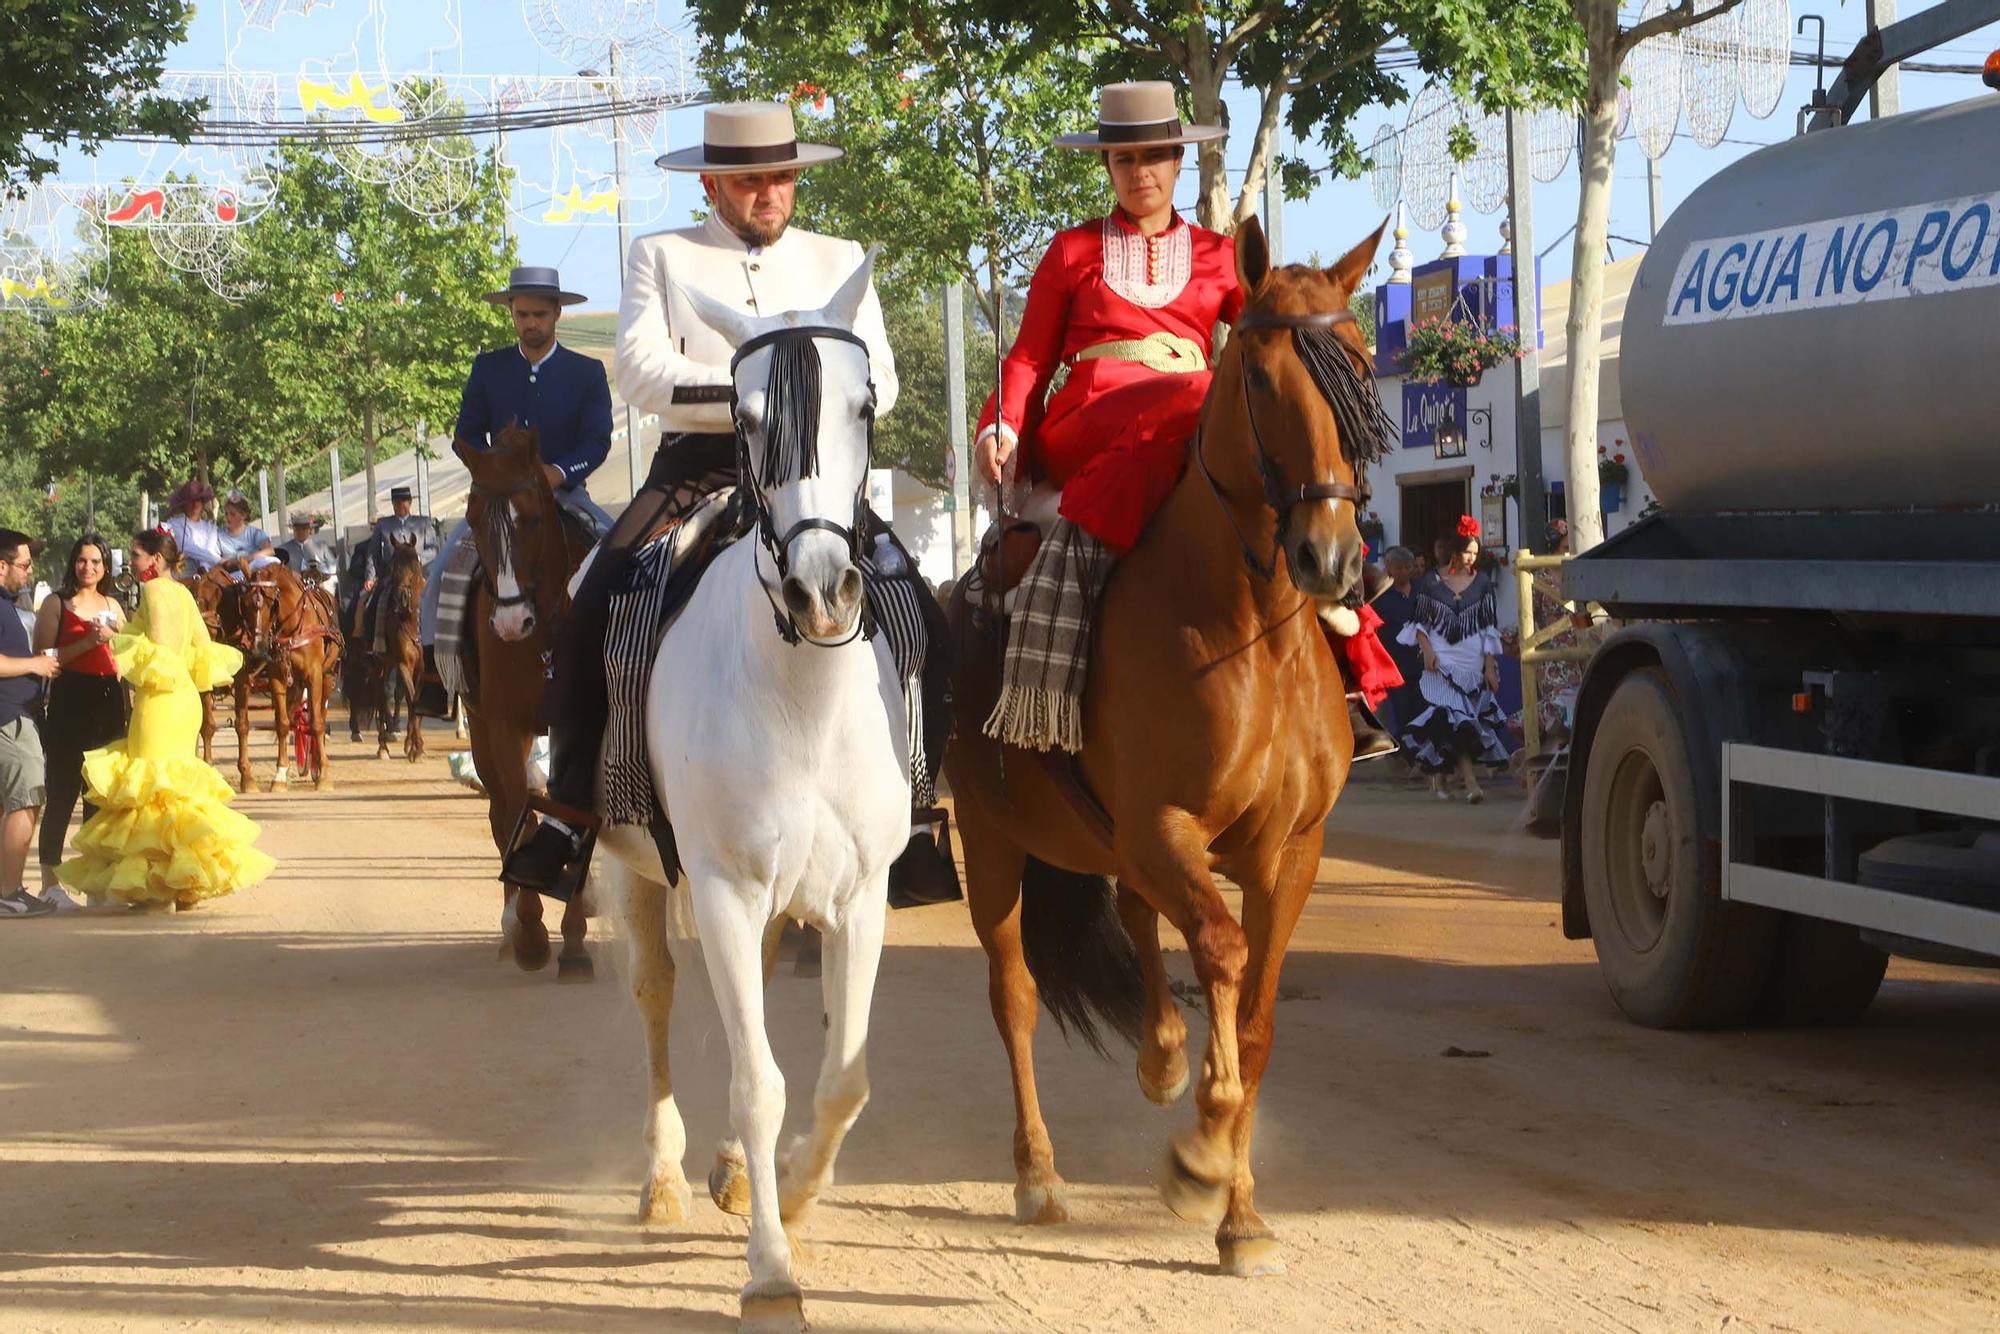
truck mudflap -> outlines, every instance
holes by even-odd
[[[1781,682],[1761,664],[1776,661],[1797,673],[1797,656],[1759,652],[1759,642],[1770,634],[1770,627],[1652,622],[1623,627],[1608,638],[1591,659],[1576,701],[1560,838],[1562,877],[1562,925],[1565,938],[1586,940],[1591,933],[1582,890],[1580,816],[1585,777],[1598,722],[1617,685],[1633,671],[1655,668],[1663,672],[1673,694],[1692,755],[1700,831],[1707,857],[1718,858],[1722,831],[1720,747],[1725,740],[1764,740],[1753,726],[1751,704],[1760,697],[1768,701]]]

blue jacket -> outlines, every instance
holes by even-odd
[[[566,484],[579,486],[608,455],[612,428],[612,411],[607,375],[601,362],[559,345],[533,374],[517,344],[477,355],[464,389],[456,430],[458,437],[478,448],[489,447],[495,434],[512,423],[539,428],[541,459],[563,472]]]

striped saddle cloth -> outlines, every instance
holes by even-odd
[[[626,586],[610,593],[606,655],[609,714],[603,745],[603,808],[599,813],[606,824],[648,826],[665,809],[654,789],[646,742],[646,697],[653,665],[665,634],[686,605],[702,574],[721,552],[752,530],[749,513],[732,486],[702,498],[673,526],[633,551]],[[929,641],[918,575],[902,550],[884,535],[872,543],[862,559],[869,615],[889,646],[902,687],[909,727],[913,805],[929,806],[935,798],[935,782],[924,756],[924,710],[921,676]]]

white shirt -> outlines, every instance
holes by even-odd
[[[165,524],[179,549],[191,573],[200,574],[221,561],[223,557],[218,526],[211,520],[191,520],[184,512],[171,516]]]
[[[770,246],[752,248],[712,214],[702,225],[641,236],[632,243],[618,322],[615,374],[620,394],[636,407],[659,416],[664,431],[727,433],[734,429],[726,395],[710,402],[675,402],[675,388],[729,387],[733,344],[699,320],[674,289],[691,288],[757,316],[823,308],[866,256],[858,243],[789,228]],[[871,285],[852,330],[868,347],[878,417],[886,416],[896,402],[898,383],[879,301]]]
[[[527,353],[517,345],[517,350],[529,364],[531,375],[536,372],[553,356],[556,349],[559,344],[552,339],[549,349],[538,359],[529,360]]]

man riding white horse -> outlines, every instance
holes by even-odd
[[[634,547],[665,522],[680,517],[703,497],[738,480],[731,363],[737,340],[700,316],[687,294],[694,291],[750,317],[822,308],[865,257],[858,243],[790,228],[797,177],[806,168],[839,158],[840,149],[797,141],[789,106],[740,102],[707,109],[702,146],[666,154],[656,164],[669,171],[698,173],[713,212],[703,224],[640,237],[630,249],[618,325],[616,362],[621,392],[632,405],[659,416],[664,434],[644,484],[598,549],[574,598],[555,650],[550,705],[552,754],[548,793],[551,800],[585,812],[592,808],[609,707],[604,652],[611,592],[624,579]],[[563,874],[581,856],[581,833],[550,817],[505,863],[502,879],[544,894],[573,879]],[[866,347],[879,419],[897,400],[898,381],[878,299],[870,286],[858,311],[853,331]],[[914,835],[899,869],[898,888],[905,902],[957,897],[955,880],[928,836]],[[877,542],[888,530],[878,525],[867,536]]]
[[[485,300],[508,307],[517,336],[516,344],[477,355],[463,391],[455,435],[472,447],[484,449],[501,429],[514,424],[538,429],[540,454],[559,505],[587,517],[600,533],[611,527],[612,519],[588,496],[587,479],[608,455],[612,425],[611,397],[603,363],[561,345],[556,339],[562,308],[585,301],[585,296],[563,290],[557,269],[524,265],[513,269],[507,289],[486,294]],[[426,655],[426,681],[417,712],[442,717],[448,706],[435,676],[434,652],[444,571],[469,529],[462,519],[453,529],[428,572],[420,614],[420,635]]]

